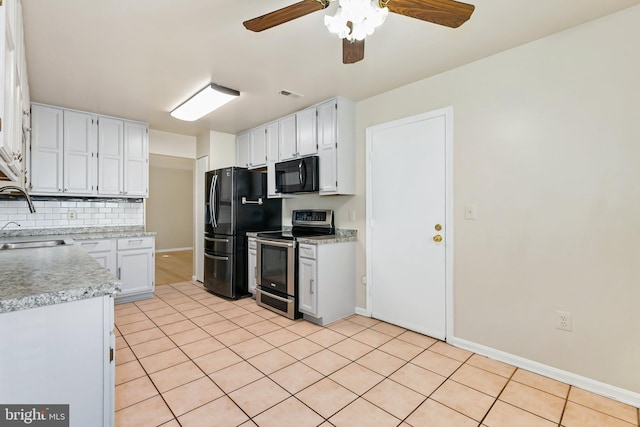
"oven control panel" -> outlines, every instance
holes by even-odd
[[[333,210],[292,210],[292,225],[303,225],[326,226],[333,226]]]

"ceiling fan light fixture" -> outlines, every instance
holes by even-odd
[[[388,7],[380,7],[379,0],[339,0],[339,8],[334,16],[326,15],[324,20],[326,28],[332,33],[338,35],[339,38],[346,39],[350,41],[358,40],[362,40],[367,36],[373,34],[376,28],[384,22],[388,13]],[[351,23],[351,28],[348,24]]]
[[[178,119],[186,121],[194,121],[213,111],[231,101],[240,95],[239,91],[210,83],[205,87],[170,112],[171,116]]]

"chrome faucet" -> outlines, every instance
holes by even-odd
[[[36,211],[30,196],[29,195],[26,191],[26,190],[22,188],[17,186],[10,185],[8,186],[0,187],[0,193],[9,190],[17,191],[23,194],[26,200],[29,207],[29,209],[31,213],[35,213]]]
[[[10,221],[5,224],[1,229],[0,227],[0,231],[6,230],[5,229],[5,228],[12,224],[14,224],[19,227],[21,226],[20,224],[14,221]]]

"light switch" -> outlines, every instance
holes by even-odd
[[[465,219],[469,220],[473,220],[477,219],[477,205],[468,204],[466,205],[465,206]]]

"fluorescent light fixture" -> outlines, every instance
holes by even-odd
[[[169,113],[175,118],[186,121],[194,121],[213,111],[234,99],[240,95],[239,91],[221,86],[211,83],[177,107]]]

